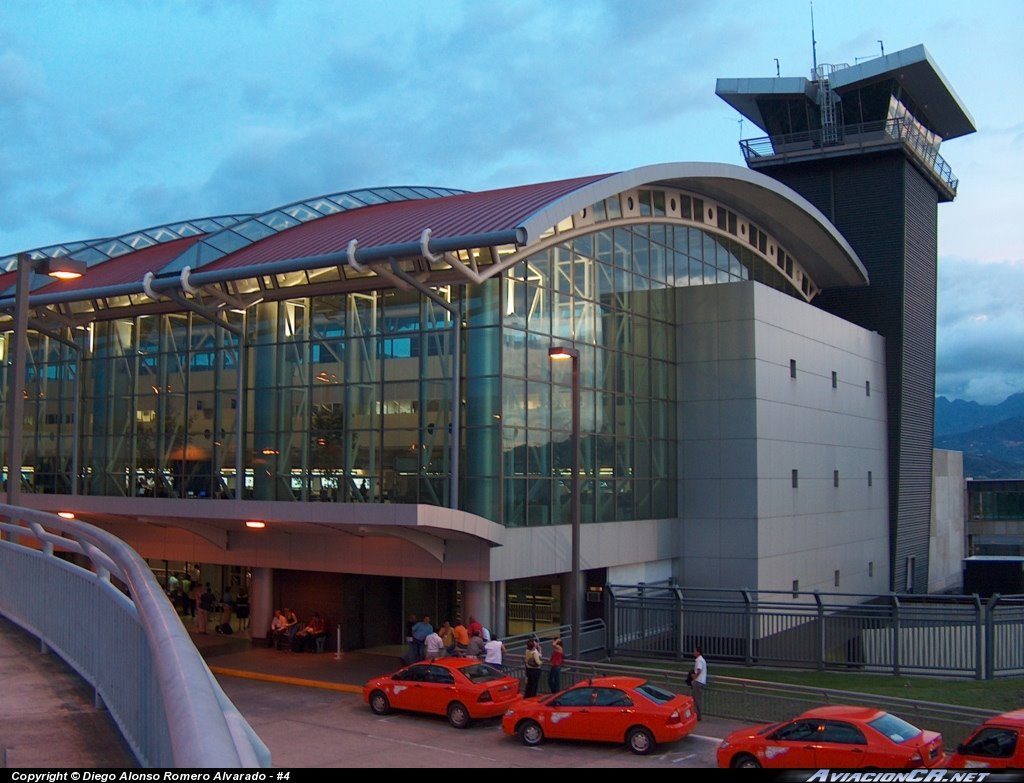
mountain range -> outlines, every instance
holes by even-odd
[[[1001,479],[1024,478],[1024,393],[1016,393],[997,405],[986,405],[958,399],[951,401],[944,397],[936,397],[934,442],[936,448],[955,450],[964,452],[964,476],[980,479]]]

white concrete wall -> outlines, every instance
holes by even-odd
[[[629,565],[646,573],[648,564],[671,560],[679,550],[678,527],[675,520],[646,520],[586,524],[581,526],[581,570]],[[508,529],[503,546],[490,549],[490,580],[510,580],[571,571],[571,529],[569,525],[554,526]],[[663,574],[655,568],[651,573],[659,574],[643,581],[669,578],[671,571]]]
[[[682,534],[680,579],[684,584],[789,591],[797,580],[800,590],[883,593],[888,587],[888,515],[883,338],[762,285],[748,282],[680,290],[680,371],[682,437],[680,449]],[[792,470],[798,470],[798,487],[792,487]],[[796,360],[796,378],[791,378],[790,361]]]
[[[680,480],[679,495],[682,536],[678,577],[683,585],[706,586],[755,587],[757,583],[758,536],[757,511],[756,387],[752,325],[753,289],[742,283],[677,289],[677,324],[679,455]]]
[[[933,453],[933,480],[931,518],[929,544],[929,567],[928,592],[962,591],[962,561],[966,554],[966,493],[962,452],[935,449]]]
[[[637,584],[641,582],[649,583],[664,582],[674,575],[673,560],[667,558],[666,560],[609,567],[608,572],[608,583],[613,584],[626,585]]]

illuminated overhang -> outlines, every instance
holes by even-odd
[[[39,494],[24,498],[26,503],[39,510],[55,512],[74,508],[77,519],[99,525],[126,526],[142,524],[186,531],[224,550],[230,549],[232,536],[242,534],[263,535],[265,531],[246,531],[246,522],[255,518],[265,522],[266,529],[282,535],[309,536],[349,535],[362,538],[387,537],[402,539],[425,551],[439,562],[444,562],[447,543],[454,540],[475,542],[487,549],[504,545],[507,531],[500,525],[470,513],[429,505],[360,503],[308,503],[281,501],[231,500],[198,501],[169,498],[140,498],[52,495]]]
[[[684,162],[645,166],[605,177],[577,189],[537,211],[520,224],[529,244],[562,220],[607,197],[639,187],[661,185],[698,193],[718,201],[758,223],[799,259],[807,272],[819,288],[867,285],[868,273],[854,250],[823,213],[792,189],[765,175],[729,164]]]

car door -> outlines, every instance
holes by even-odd
[[[386,689],[393,708],[402,710],[421,711],[421,705],[423,701],[422,687],[427,675],[427,666],[423,664],[418,664],[406,668],[392,676],[391,682]]]
[[[958,749],[958,753],[964,760],[964,766],[968,768],[1001,768],[1018,766],[1021,762],[1018,752],[1021,748],[1019,733],[1017,729],[1010,727],[989,726],[981,728]]]
[[[449,703],[457,699],[455,681],[453,673],[445,667],[437,665],[426,665],[424,680],[420,687],[419,697],[421,705],[420,711],[436,714],[446,714]]]
[[[773,732],[765,741],[764,752],[764,766],[803,769],[816,768],[817,748],[822,721],[805,719],[798,719],[787,724]]]
[[[572,739],[584,739],[588,738],[593,697],[593,689],[588,686],[580,686],[563,692],[546,704],[545,714],[546,724],[543,729],[549,738]]]
[[[594,695],[590,716],[590,723],[592,738],[610,742],[624,742],[626,730],[636,723],[636,711],[633,701],[623,689],[608,687],[594,688]]]
[[[816,750],[815,767],[820,768],[830,767],[839,768],[858,768],[866,765],[868,745],[864,733],[855,725],[842,721],[829,720],[824,723]]]

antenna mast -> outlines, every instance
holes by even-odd
[[[816,44],[814,25],[813,0],[810,0],[811,27],[812,39],[812,52],[813,70],[814,78],[817,79],[818,77],[817,71]]]

